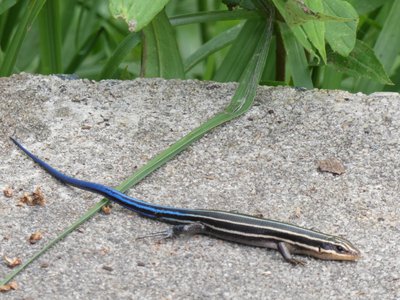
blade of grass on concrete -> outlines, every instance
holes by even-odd
[[[265,62],[268,54],[272,33],[272,17],[264,24],[263,29],[259,34],[259,40],[254,50],[253,55],[246,68],[242,74],[239,85],[231,102],[223,112],[217,114],[200,126],[192,131],[152,159],[145,165],[139,169],[130,177],[118,186],[116,189],[122,192],[126,191],[145,177],[177,155],[212,129],[246,112],[251,106],[254,100],[258,84],[265,66]],[[96,214],[103,206],[109,202],[107,199],[102,199],[57,237],[46,245],[38,252],[15,269],[10,273],[0,282],[0,286],[6,284],[31,263],[43,254],[51,247],[61,240],[87,220]]]

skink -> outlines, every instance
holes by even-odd
[[[285,260],[293,264],[304,264],[304,262],[293,257],[292,254],[308,255],[319,259],[353,261],[360,258],[360,251],[348,241],[343,238],[318,232],[282,222],[241,214],[216,210],[178,208],[148,203],[126,195],[112,188],[99,184],[77,179],[63,174],[33,154],[12,137],[13,142],[33,160],[54,177],[63,183],[99,194],[145,217],[155,219],[175,225],[165,232],[165,237],[173,237],[182,234],[204,234],[226,240],[248,245],[270,248],[278,250]]]

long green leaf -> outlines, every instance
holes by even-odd
[[[225,57],[221,65],[214,76],[213,80],[221,82],[238,81],[243,72],[251,58],[254,50],[258,42],[259,37],[260,33],[263,29],[263,23],[259,20],[255,20],[251,19],[246,21],[237,37],[234,42],[228,53]]]
[[[171,25],[176,26],[201,23],[207,22],[220,21],[236,20],[249,19],[257,19],[260,17],[258,13],[253,11],[239,10],[235,10],[233,11],[213,11],[201,12],[190,14],[181,15],[175,16],[170,18]]]
[[[15,34],[13,36],[11,41],[6,50],[4,55],[2,64],[0,68],[0,76],[9,76],[12,72],[23,41],[25,36],[27,32],[30,27],[47,0],[29,0],[25,6],[25,8],[17,27]]]
[[[167,17],[164,10],[156,16],[151,23],[142,30],[143,33],[142,38],[142,66],[141,75],[145,77],[160,77],[168,79],[175,78],[184,78],[184,71],[182,59],[177,44],[174,30]]]
[[[40,72],[43,74],[63,73],[62,65],[61,41],[62,39],[61,34],[61,28],[60,5],[59,0],[47,0],[38,17],[39,22],[40,42],[40,56],[41,68]]]
[[[234,39],[238,36],[242,26],[239,23],[239,25],[232,27],[213,38],[200,47],[191,55],[187,58],[184,64],[184,68],[185,72],[189,71],[192,68],[198,63],[213,53],[227,46],[232,43]]]
[[[132,51],[132,49],[138,45],[141,39],[139,33],[129,33],[114,51],[112,55],[108,59],[104,65],[102,69],[100,74],[99,79],[113,78],[113,77],[124,58]]]
[[[96,43],[100,37],[104,32],[104,28],[100,28],[99,30],[88,37],[75,54],[71,61],[65,69],[65,73],[67,74],[71,74],[76,72],[78,68],[93,49]]]
[[[294,85],[298,87],[304,87],[308,89],[313,88],[313,84],[309,67],[307,59],[305,54],[304,49],[296,39],[294,33],[290,30],[289,26],[284,23],[280,22],[279,25],[281,34],[284,44],[287,57],[288,66],[293,80]]]
[[[253,102],[258,84],[264,69],[272,34],[272,18],[265,22],[262,32],[260,32],[258,44],[254,50],[252,58],[242,76],[237,89],[233,97],[230,105],[226,108],[224,112],[219,113],[209,120],[191,132],[149,161],[146,165],[142,167],[129,178],[116,188],[120,191],[124,192],[155,170],[180,153],[195,141],[201,138],[203,135],[219,125],[224,123],[246,112],[251,106]],[[6,284],[31,263],[39,257],[55,244],[66,236],[80,225],[93,216],[109,201],[103,198],[78,220],[69,227],[55,239],[51,241],[46,245],[41,250],[10,273],[0,282],[0,286]]]

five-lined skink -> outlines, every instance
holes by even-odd
[[[169,230],[165,232],[165,237],[173,237],[184,233],[195,234],[205,234],[226,240],[248,245],[270,248],[278,250],[285,260],[293,264],[303,264],[303,261],[294,258],[291,254],[307,255],[321,259],[354,261],[360,258],[360,251],[348,241],[343,238],[307,229],[290,224],[243,214],[215,210],[178,208],[148,203],[126,195],[112,188],[99,184],[77,179],[63,174],[33,154],[12,137],[14,143],[32,159],[55,178],[64,183],[99,194],[132,210],[142,216],[174,224]]]

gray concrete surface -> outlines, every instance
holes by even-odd
[[[135,240],[140,236],[165,229],[168,225],[140,217],[115,204],[110,215],[99,214],[54,247],[17,277],[18,289],[0,295],[4,299],[400,299],[400,203],[400,95],[382,93],[369,95],[323,90],[301,91],[285,87],[269,88],[260,86],[254,107],[246,115],[213,131],[176,158],[130,190],[129,194],[150,202],[193,208],[210,208],[255,214],[346,237],[362,250],[363,258],[356,263],[336,262],[306,258],[306,267],[296,267],[284,262],[276,251],[244,246],[202,236],[160,242],[153,239]],[[236,85],[209,82],[144,79],[132,81],[115,81],[63,80],[57,77],[21,75],[0,79],[0,190],[11,185],[15,195],[9,199],[0,193],[0,255],[26,260],[100,199],[97,195],[62,185],[36,166],[10,143],[8,136],[15,134],[29,149],[66,173],[80,178],[115,186],[156,154],[222,109],[229,102]],[[16,206],[22,193],[32,191],[37,185],[41,187],[48,203],[43,207]],[[318,172],[318,160],[334,157],[342,162],[346,170],[342,175]],[[43,232],[43,239],[32,246],[26,239],[36,230]],[[0,277],[4,277],[11,270],[1,260]]]

